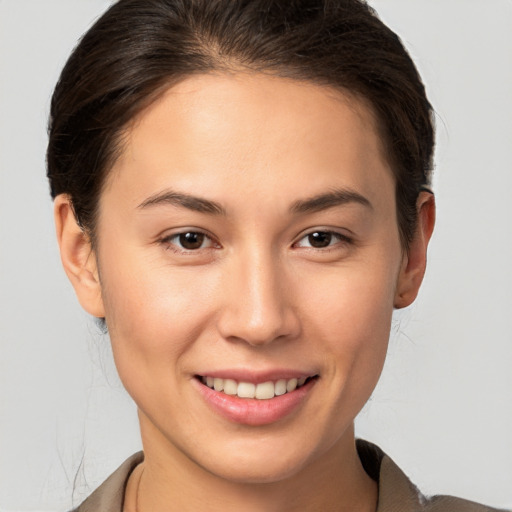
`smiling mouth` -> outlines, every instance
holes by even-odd
[[[251,399],[267,400],[290,393],[303,386],[313,379],[317,379],[318,375],[306,377],[286,379],[282,379],[255,384],[253,383],[207,376],[199,376],[198,374],[197,379],[204,385],[215,391],[228,395]]]

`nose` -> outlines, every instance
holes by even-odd
[[[277,257],[270,254],[260,254],[254,250],[245,257],[239,257],[235,262],[231,261],[226,267],[225,277],[221,293],[223,300],[218,322],[218,328],[222,338],[230,340],[241,340],[253,346],[262,346],[270,343],[278,339],[293,338],[298,336],[300,332],[300,320],[292,300],[293,293],[286,270]]]

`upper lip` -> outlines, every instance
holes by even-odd
[[[274,369],[259,371],[252,369],[245,369],[231,368],[233,369],[211,370],[206,370],[203,372],[199,372],[195,375],[202,377],[209,377],[227,379],[231,379],[240,382],[245,382],[257,384],[270,381],[277,381],[281,379],[289,380],[294,378],[298,379],[312,377],[317,375],[317,373],[313,371],[309,371],[289,369]]]

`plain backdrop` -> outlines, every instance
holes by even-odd
[[[438,138],[435,183],[438,205],[438,223],[429,253],[429,268],[421,294],[414,306],[395,315],[387,365],[378,388],[357,421],[358,434],[381,445],[425,493],[450,493],[502,507],[512,507],[512,138],[512,1],[503,0],[373,0],[382,18],[400,35],[420,69],[437,112]],[[140,448],[135,408],[117,379],[107,339],[81,310],[60,266],[52,223],[52,207],[45,178],[46,121],[51,93],[59,72],[79,36],[110,3],[104,0],[0,0],[0,511],[63,511],[78,503],[129,455]]]

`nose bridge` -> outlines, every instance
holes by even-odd
[[[292,305],[287,284],[287,274],[278,256],[269,248],[261,247],[257,248],[253,246],[236,256],[230,267],[223,310],[221,313],[220,328],[223,337],[242,339],[252,345],[261,345],[269,343],[278,338],[297,335],[299,324]]]

